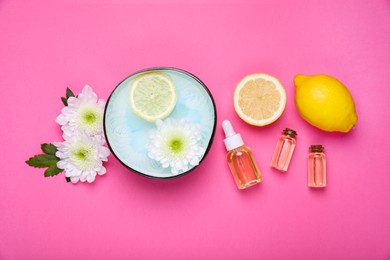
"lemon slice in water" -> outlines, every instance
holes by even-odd
[[[143,73],[134,79],[131,84],[129,94],[129,100],[131,108],[136,115],[150,122],[154,122],[160,119],[163,119],[169,115],[173,110],[176,104],[177,98],[177,92],[173,80],[166,74],[158,72],[150,72],[146,73]]]

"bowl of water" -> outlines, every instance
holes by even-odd
[[[108,145],[113,155],[127,168],[134,172],[146,177],[161,179],[168,179],[184,175],[192,171],[200,165],[208,153],[212,144],[216,128],[217,116],[215,103],[211,93],[205,84],[198,78],[194,75],[188,72],[177,68],[163,67],[156,67],[138,71],[130,75],[123,80],[115,87],[107,101],[104,113],[104,131]],[[142,74],[152,72],[163,73],[172,79],[176,88],[177,94],[177,99],[175,107],[168,117],[173,120],[184,120],[192,124],[199,126],[200,136],[199,145],[204,152],[200,157],[200,161],[198,165],[190,165],[188,170],[173,174],[170,170],[157,163],[148,156],[147,145],[149,141],[150,132],[156,128],[156,124],[145,120],[136,115],[132,110],[129,104],[129,90],[133,81]]]

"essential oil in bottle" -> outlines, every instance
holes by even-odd
[[[288,128],[284,129],[276,145],[270,166],[276,169],[281,171],[286,172],[290,163],[296,143],[296,138],[297,134],[296,131],[295,131],[291,129]]]
[[[237,185],[239,189],[244,189],[261,182],[262,178],[256,162],[255,161],[252,153],[249,147],[245,146],[240,134],[237,134],[234,130],[229,120],[225,120],[222,125],[226,138],[224,139],[224,143],[226,148],[228,152],[227,157],[228,164]]]
[[[324,151],[324,149],[322,145],[311,145],[309,149],[308,162],[308,185],[309,187],[318,188],[326,187],[327,183],[326,178],[326,157]]]

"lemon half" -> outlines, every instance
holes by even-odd
[[[257,73],[255,74],[251,74],[243,78],[236,87],[234,94],[234,108],[240,118],[249,124],[257,126],[262,126],[270,124],[277,120],[282,114],[285,108],[286,102],[286,92],[279,80],[268,74]]]
[[[146,72],[148,73],[143,73],[135,78],[130,85],[129,97],[129,101],[132,111],[140,117],[150,122],[154,122],[158,120],[163,119],[169,115],[173,110],[177,101],[177,92],[173,80],[166,74],[158,72]]]

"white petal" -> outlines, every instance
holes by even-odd
[[[195,157],[196,158],[192,158],[190,162],[191,165],[195,166],[199,164],[199,159]]]
[[[179,170],[182,169],[183,165],[184,165],[182,161],[179,161],[175,163],[175,168]]]
[[[97,173],[100,175],[104,175],[106,172],[106,168],[103,166],[102,165],[100,169]]]
[[[82,170],[75,168],[73,170],[73,176],[80,176],[82,174]]]
[[[170,166],[169,162],[162,164],[163,169],[164,168],[168,168]]]
[[[67,164],[65,161],[61,160],[56,163],[58,164],[56,164],[59,169],[65,169]]]
[[[64,127],[62,128],[63,132],[63,136],[64,140],[68,140],[75,134],[74,129],[69,126]]]
[[[92,174],[91,174],[87,176],[87,182],[92,183],[95,179],[96,173]]]
[[[89,175],[89,172],[87,171],[82,171],[80,178],[85,180],[88,175]]]
[[[79,178],[77,177],[72,177],[70,178],[72,183],[75,184],[79,181]]]
[[[59,124],[61,125],[65,125],[68,121],[68,119],[67,121],[63,114],[60,114],[56,119],[55,121]]]
[[[102,99],[99,99],[97,105],[98,103],[99,109],[100,107],[103,111],[104,110],[106,103],[106,101]]]
[[[97,101],[97,95],[93,92],[92,88],[88,85],[85,85],[85,86],[82,91],[83,92],[79,94],[78,98],[83,102],[92,102],[96,103]]]
[[[67,165],[68,167],[66,169],[66,175],[67,177],[78,176],[78,174],[76,174],[74,170],[75,170],[75,169],[71,167],[68,165]]]
[[[77,104],[77,98],[75,97],[69,97],[67,101],[68,101],[68,105],[66,108],[65,106],[63,110],[62,110],[65,115],[64,110],[64,109],[68,110],[73,107]]]
[[[64,143],[62,142],[55,142],[51,143],[55,146],[56,146],[57,150],[58,149],[64,146]]]
[[[110,154],[110,150],[106,147],[102,146],[100,147],[99,148],[99,157],[103,159],[103,157],[106,161],[107,159],[107,158]]]
[[[71,172],[67,170],[65,170],[65,176],[68,177],[72,177]]]

